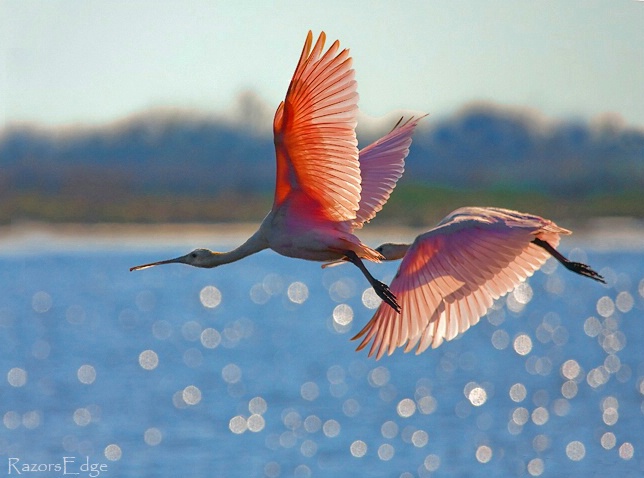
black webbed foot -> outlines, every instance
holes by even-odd
[[[392,293],[387,285],[379,281],[375,280],[373,287],[377,295],[386,303],[390,306],[398,313],[400,313],[401,309],[394,294]]]
[[[592,279],[605,284],[606,282],[602,276],[587,265],[582,263],[570,261],[566,263],[562,263],[567,269],[571,271],[581,275]]]

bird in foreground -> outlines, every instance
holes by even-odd
[[[162,264],[180,263],[198,267],[210,268],[236,261],[268,248],[284,256],[324,262],[346,260],[357,266],[383,301],[397,313],[401,309],[387,285],[372,277],[362,260],[380,262],[384,256],[360,241],[353,233],[376,215],[388,199],[403,171],[413,132],[420,118],[399,122],[391,132],[358,152],[356,134],[358,93],[348,49],[339,51],[339,42],[335,41],[327,51],[323,52],[326,37],[323,31],[312,48],[312,34],[309,30],[304,47],[284,100],[277,109],[273,124],[277,168],[274,200],[272,208],[255,233],[244,243],[230,252],[215,252],[205,249],[197,249],[182,257],[136,266],[129,270],[138,270]]]
[[[363,338],[357,350],[363,349],[371,342],[369,356],[375,355],[378,360],[385,353],[392,354],[396,348],[404,346],[407,353],[415,347],[417,355],[429,347],[436,348],[445,340],[451,340],[471,327],[490,309],[494,300],[508,293],[534,273],[552,256],[568,270],[603,283],[603,277],[585,264],[569,260],[556,250],[561,236],[572,233],[545,218],[506,209],[487,207],[465,207],[453,211],[434,228],[418,236],[412,244],[384,244],[375,249],[388,260],[403,259],[390,287],[401,307],[401,312],[397,313],[381,304],[372,318],[353,340]]]

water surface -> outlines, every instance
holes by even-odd
[[[358,270],[348,265],[322,270],[318,264],[285,258],[269,251],[211,271],[175,265],[129,273],[128,267],[189,252],[184,240],[156,241],[151,247],[100,240],[80,248],[51,246],[46,237],[30,238],[37,247],[6,247],[0,255],[0,465],[10,472],[9,464],[61,464],[68,456],[68,472],[112,477],[237,476],[298,477],[321,476],[377,476],[398,477],[453,476],[641,476],[644,471],[644,328],[644,249],[600,246],[590,241],[566,240],[561,251],[590,264],[607,278],[606,286],[569,273],[551,261],[525,285],[497,303],[489,315],[460,338],[417,356],[398,352],[377,362],[356,351],[350,338],[370,319],[376,300]],[[375,276],[390,281],[398,264],[368,265]],[[46,478],[62,476],[53,470],[22,474]]]

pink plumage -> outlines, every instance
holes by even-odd
[[[385,244],[376,249],[389,260],[404,258],[390,286],[391,292],[396,296],[401,307],[400,314],[381,304],[372,318],[354,339],[362,338],[359,350],[371,345],[369,354],[379,358],[386,353],[391,354],[397,347],[405,347],[405,352],[415,349],[418,354],[430,347],[436,348],[445,340],[451,340],[477,323],[492,305],[494,300],[508,293],[534,273],[552,254],[573,271],[603,282],[601,277],[585,265],[568,261],[554,249],[559,244],[560,236],[571,232],[550,221],[537,216],[499,208],[467,207],[452,212],[434,228],[416,238],[412,244]]]

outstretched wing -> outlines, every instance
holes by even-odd
[[[321,33],[311,51],[312,35],[309,31],[301,56],[284,100],[277,109],[274,120],[274,138],[277,162],[277,176],[274,203],[274,209],[284,202],[292,191],[301,192],[321,206],[320,211],[329,219],[336,221],[353,220],[356,216],[360,198],[360,172],[355,131],[358,97],[351,57],[346,49],[339,52],[339,42],[335,41],[324,54],[325,33]]]
[[[359,151],[360,168],[362,181],[359,208],[353,226],[357,230],[374,218],[388,200],[404,170],[405,159],[409,152],[409,147],[412,141],[412,135],[416,127],[422,118],[411,118],[404,122],[402,118],[388,134]]]
[[[419,354],[430,346],[437,347],[445,340],[451,340],[479,321],[492,305],[494,300],[506,294],[534,273],[550,257],[546,251],[531,241],[536,237],[546,240],[555,248],[559,242],[559,235],[570,232],[542,218],[494,208],[464,208],[451,214],[436,228],[418,237],[407,252],[390,287],[391,291],[397,298],[402,310],[399,315],[385,304],[381,304],[372,319],[355,338],[364,337],[358,349],[362,349],[373,341],[369,354],[380,358],[386,351],[389,355],[398,347],[405,345],[405,353],[416,347]]]

